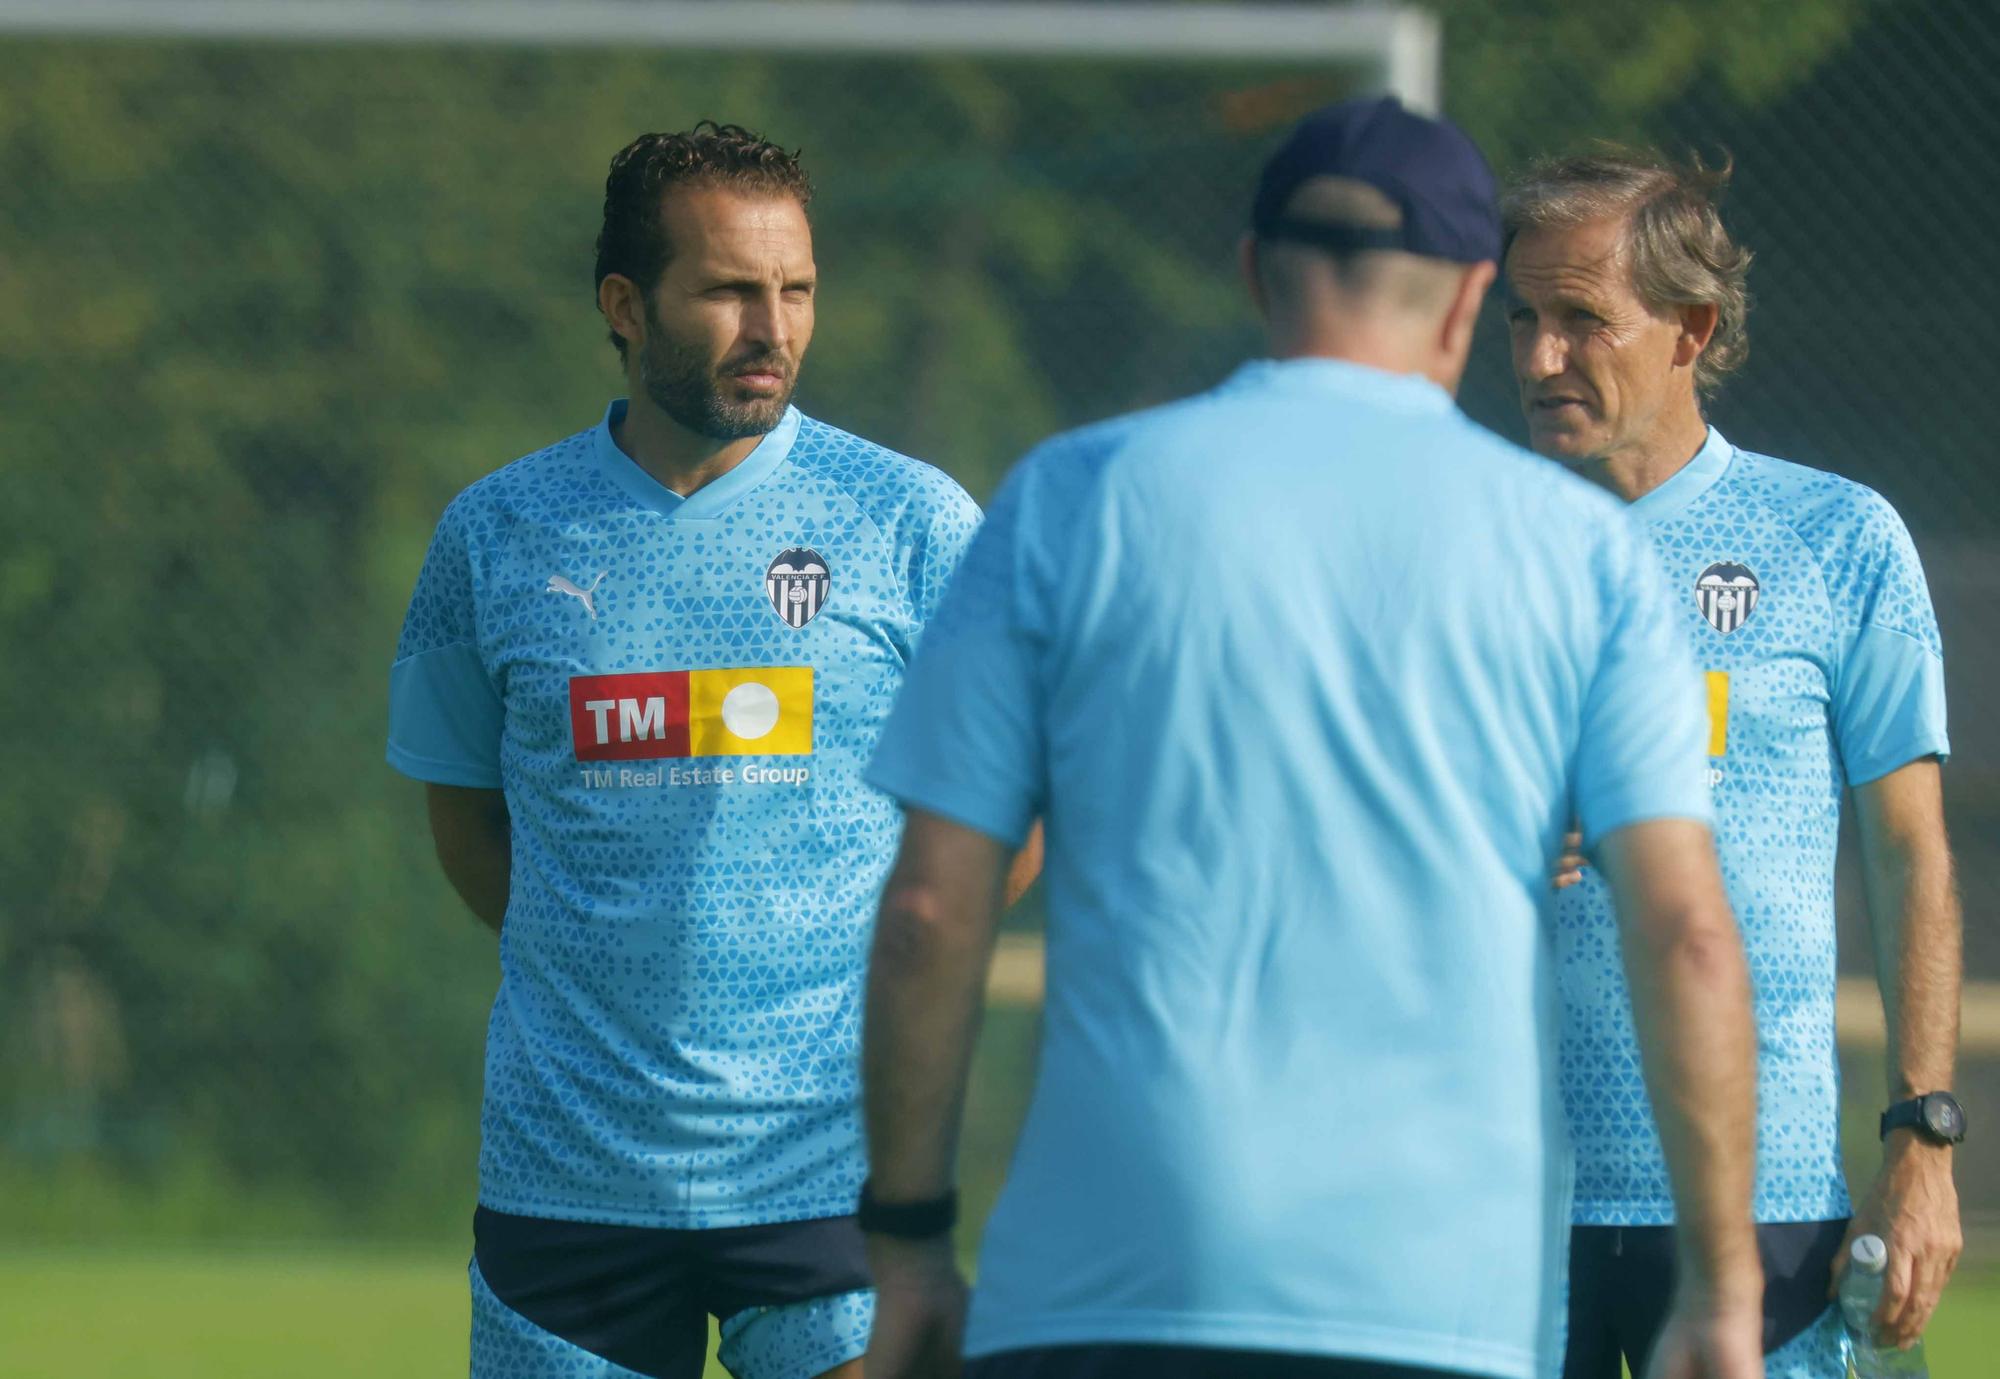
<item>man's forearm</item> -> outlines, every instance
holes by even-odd
[[[478,919],[497,934],[501,931],[510,899],[511,835],[504,828],[483,837],[476,850],[459,854],[444,863],[444,870],[456,893]]]
[[[912,813],[900,858],[883,895],[870,963],[863,1047],[863,1084],[872,1195],[885,1202],[927,1200],[952,1187],[956,1149],[970,1060],[982,1010],[1006,856],[997,843],[945,822]]]
[[[1919,850],[1878,848],[1866,869],[1871,931],[1888,1037],[1888,1095],[1892,1102],[1952,1087],[1959,1033],[1962,974],[1962,919],[1949,850],[1941,844]]]
[[[509,900],[511,865],[511,824],[501,791],[432,785],[427,788],[427,805],[436,854],[450,884],[474,915],[497,934],[501,930]]]

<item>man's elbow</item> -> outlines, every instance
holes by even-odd
[[[872,961],[876,968],[916,969],[961,954],[976,944],[973,924],[945,888],[922,880],[892,880],[884,893],[879,910]]]
[[[1655,972],[1674,972],[1710,989],[1748,986],[1747,960],[1740,932],[1727,908],[1704,906],[1687,912],[1654,917],[1653,921],[1639,926],[1643,964]]]

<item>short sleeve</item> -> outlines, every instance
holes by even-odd
[[[925,633],[868,770],[869,782],[906,805],[937,814],[1018,848],[1041,806],[1044,756],[1040,640],[1030,632],[1021,602],[1026,593],[1018,577],[1023,475],[1017,471],[974,536]]]
[[[981,512],[975,501],[956,484],[944,479],[936,501],[928,507],[911,564],[910,593],[913,614],[920,627],[927,626],[936,615],[954,576],[981,524]]]
[[[1865,784],[1917,759],[1948,755],[1941,643],[1924,573],[1907,530],[1887,502],[1870,493],[1865,522],[1853,555],[1831,585],[1848,610],[1848,636],[1834,681],[1832,714],[1837,746],[1850,784]]]
[[[439,524],[418,578],[390,674],[389,763],[405,774],[430,783],[496,789],[501,787],[500,755],[503,703],[481,660],[476,639],[472,569],[459,504],[453,504]]]
[[[1707,722],[1702,683],[1689,653],[1664,580],[1647,545],[1620,519],[1608,520],[1595,564],[1605,632],[1586,686],[1575,771],[1575,803],[1587,848],[1618,828],[1650,819],[1682,817],[1710,823],[1712,811],[1707,782]]]

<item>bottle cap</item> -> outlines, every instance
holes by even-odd
[[[1880,1274],[1886,1268],[1887,1252],[1885,1243],[1879,1235],[1865,1234],[1855,1238],[1850,1250],[1851,1264],[1865,1273]]]

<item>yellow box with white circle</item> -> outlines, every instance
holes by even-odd
[[[688,708],[689,754],[693,756],[738,755],[809,755],[813,749],[814,675],[812,667],[760,667],[688,671]]]

